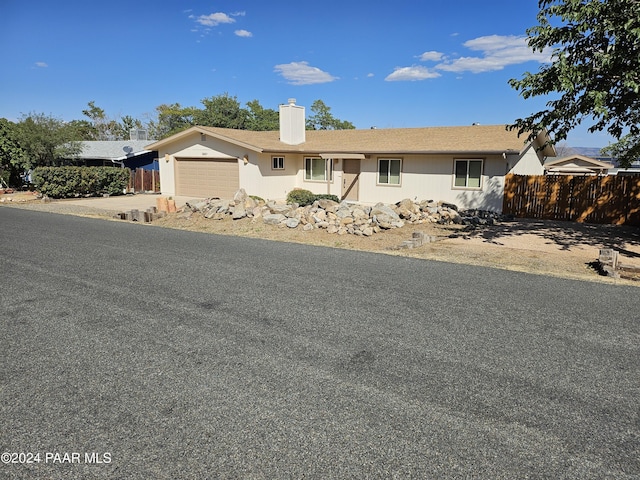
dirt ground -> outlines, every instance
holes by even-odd
[[[209,220],[196,213],[191,214],[179,212],[153,222],[150,226],[299,243],[427,259],[492,267],[538,274],[624,285],[640,286],[640,280],[618,279],[603,276],[598,272],[596,262],[601,248],[612,248],[618,251],[621,264],[640,267],[640,229],[636,227],[585,224],[521,219],[466,231],[461,226],[428,224],[408,225],[400,229],[387,230],[369,237],[329,234],[325,230],[317,229],[306,231],[279,226],[266,225],[259,220],[243,219],[234,221],[229,216],[223,220]],[[61,213],[112,219],[113,212],[104,207],[93,208],[77,205],[72,201],[54,201],[45,203],[23,194],[0,195],[0,204]],[[404,241],[409,240],[417,230],[437,238],[437,241],[413,249],[399,248]],[[149,207],[155,205],[155,198],[149,197]]]

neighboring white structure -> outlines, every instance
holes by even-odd
[[[582,155],[575,154],[557,159],[548,160],[544,163],[543,167],[546,174],[554,175],[607,175],[609,171],[614,168],[613,164]]]
[[[340,198],[365,204],[394,203],[404,198],[444,201],[456,204],[462,208],[478,208],[501,211],[505,174],[542,174],[545,156],[555,156],[555,150],[549,146],[539,150],[549,138],[540,135],[533,144],[525,144],[515,131],[508,131],[504,125],[360,130],[305,130],[304,109],[291,100],[280,108],[280,131],[263,132],[196,126],[147,146],[149,150],[158,150],[160,161],[160,181],[163,195],[231,198],[238,188],[243,187],[248,194],[281,201],[292,189],[301,188],[317,193],[330,193]]]

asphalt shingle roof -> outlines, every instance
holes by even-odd
[[[525,146],[525,135],[518,137],[517,131],[508,131],[504,125],[492,125],[488,126],[474,125],[475,126],[383,129],[353,130],[307,130],[305,143],[298,145],[288,145],[280,141],[278,131],[258,132],[209,127],[198,127],[202,130],[221,138],[225,137],[233,141],[252,145],[264,151],[316,152],[369,153],[433,153],[456,152],[496,152],[513,151],[520,152]]]
[[[146,146],[149,145],[149,140],[124,140],[122,141],[85,141],[81,142],[82,146],[82,151],[77,158],[115,160],[121,160],[138,154],[147,152]]]
[[[526,135],[517,136],[517,130],[507,130],[506,125],[474,125],[472,126],[353,130],[306,130],[306,142],[298,145],[289,145],[280,141],[278,131],[265,131],[261,132],[222,128],[197,126],[146,147],[155,150],[164,145],[170,144],[174,138],[182,137],[195,130],[235,144],[240,144],[257,151],[268,152],[284,152],[315,153],[330,152],[367,154],[384,153],[476,153],[497,154],[505,152],[520,152],[525,148]]]

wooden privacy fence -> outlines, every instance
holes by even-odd
[[[640,226],[640,176],[613,175],[603,176],[537,175],[527,176],[508,174],[505,178],[503,213],[522,218],[533,218],[605,224],[631,225]]]
[[[160,184],[159,171],[155,170],[147,170],[140,168],[130,171],[131,173],[129,181],[128,190],[130,192],[153,192],[155,193],[160,192]]]

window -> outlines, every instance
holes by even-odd
[[[378,183],[381,184],[396,185],[400,185],[401,159],[378,159]]]
[[[326,171],[325,169],[327,161],[321,158],[305,158],[305,180],[316,181],[327,181]],[[329,179],[333,181],[333,159],[328,159],[329,167]]]
[[[276,170],[280,170],[284,169],[284,157],[272,157],[272,169]]]
[[[454,186],[464,188],[481,188],[481,180],[483,161],[481,160],[455,160]]]

